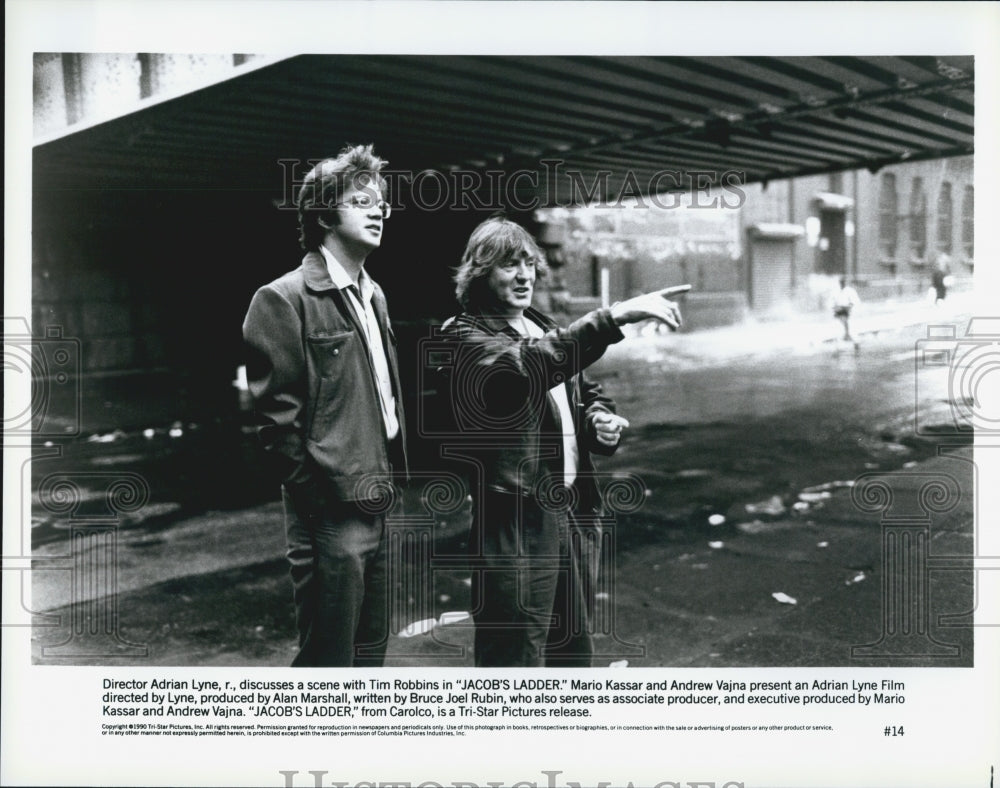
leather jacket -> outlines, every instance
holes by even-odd
[[[558,474],[563,462],[563,440],[559,412],[548,390],[561,383],[566,385],[579,448],[578,485],[585,499],[581,504],[596,507],[598,500],[590,453],[612,455],[618,448],[602,445],[595,437],[593,417],[598,411],[615,412],[614,402],[602,394],[600,385],[584,377],[583,370],[602,356],[608,346],[624,338],[607,309],[591,312],[564,329],[534,309],[527,309],[524,316],[541,325],[546,332],[541,338],[524,338],[502,318],[464,312],[445,323],[438,335],[455,346],[448,365],[440,371],[445,375],[455,438],[449,451],[452,457],[473,467],[473,483],[481,473],[480,484],[486,489],[529,496],[546,477]]]
[[[321,253],[308,252],[299,267],[256,291],[242,327],[247,350],[247,379],[259,421],[258,433],[266,452],[274,459],[280,481],[292,490],[311,489],[329,493],[341,500],[362,500],[370,495],[373,479],[393,472],[406,474],[404,449],[404,468],[390,468],[384,424],[365,334],[345,295],[334,286]],[[405,448],[405,425],[398,373],[396,340],[389,322],[384,294],[376,283],[372,303],[380,326],[396,399],[397,416]]]

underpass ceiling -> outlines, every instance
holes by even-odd
[[[865,167],[873,170],[897,162],[973,153],[974,62],[972,57],[792,57],[376,56],[295,56],[235,78],[34,146],[35,187],[62,189],[259,189],[281,192],[289,170],[280,161],[305,161],[333,154],[345,142],[373,142],[394,171],[468,171],[483,179],[488,171],[541,173],[516,180],[518,195],[534,194],[551,202],[579,201],[582,186],[596,196],[684,187],[690,176],[717,181],[729,172],[748,183]]]

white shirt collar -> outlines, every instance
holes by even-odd
[[[324,245],[320,245],[319,249],[324,258],[329,273],[334,285],[341,291],[354,285],[354,283],[342,265]],[[373,292],[373,286],[363,266],[359,273],[358,288],[364,300],[368,300]]]

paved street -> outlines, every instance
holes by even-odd
[[[969,439],[953,430],[945,370],[915,363],[917,343],[927,335],[927,324],[952,323],[964,334],[968,301],[958,295],[937,311],[924,303],[868,306],[854,322],[860,348],[836,341],[837,325],[820,317],[684,334],[637,336],[614,347],[592,370],[631,422],[626,443],[599,471],[626,493],[613,526],[599,602],[597,665],[669,666],[973,664],[972,630],[963,616],[974,608],[972,574],[953,558],[972,555],[972,455]],[[130,471],[149,482],[150,500],[118,521],[117,536],[87,536],[78,522],[74,541],[64,515],[36,505],[31,536],[36,549],[32,610],[52,616],[34,632],[35,660],[51,664],[287,665],[294,651],[293,611],[284,559],[280,506],[254,466],[250,439],[222,443],[205,428],[176,437],[124,435],[67,448],[63,457],[35,462],[35,484],[69,470],[97,473],[83,503],[93,519],[103,506],[99,480]],[[408,520],[408,533],[426,533],[432,572],[402,574],[397,587],[388,665],[471,666],[468,574],[460,567],[468,509],[463,505],[422,521]],[[898,543],[884,544],[883,510],[862,511],[852,496],[863,474],[882,474],[899,506],[914,504],[907,536],[925,552],[893,553]],[[920,486],[944,478],[946,509],[920,524]],[[71,582],[84,564],[105,579],[114,565],[117,599],[105,597],[107,582]],[[420,499],[428,479],[419,479],[405,500],[408,517],[427,511]],[[427,566],[419,540],[402,550],[406,566]],[[927,576],[930,582],[908,598],[905,584]]]

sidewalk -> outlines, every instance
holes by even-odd
[[[723,364],[732,359],[775,353],[807,353],[825,345],[835,345],[840,342],[843,332],[841,324],[825,311],[772,319],[751,318],[740,324],[676,334],[643,333],[611,347],[605,355],[605,359],[640,358],[649,361],[675,361],[679,367],[686,368]],[[860,304],[851,320],[852,336],[862,345],[881,333],[916,326],[966,322],[974,311],[975,293],[971,291],[950,293],[946,301],[936,306],[924,299],[894,300]]]

